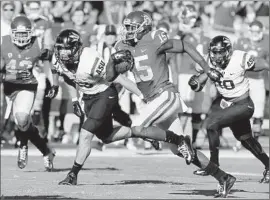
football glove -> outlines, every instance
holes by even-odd
[[[214,82],[219,82],[222,76],[223,77],[222,73],[218,70],[213,68],[212,68],[207,72],[208,77]]]
[[[42,49],[41,52],[40,57],[39,55],[40,60],[45,61],[46,60],[50,61],[52,58],[53,52],[48,49]]]
[[[198,92],[202,90],[205,84],[205,83],[202,84],[201,82],[200,84],[199,75],[193,75],[190,79],[188,83],[193,91]]]
[[[80,117],[80,118],[84,115],[81,107],[78,101],[74,101],[72,102],[73,110],[74,114],[79,117]]]
[[[59,89],[59,86],[57,86],[53,85],[48,92],[46,96],[47,97],[51,99],[55,98],[58,93]]]
[[[134,63],[134,59],[130,51],[128,50],[121,50],[111,55],[112,60],[115,65],[115,71],[121,74],[133,69]]]

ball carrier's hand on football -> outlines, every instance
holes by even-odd
[[[214,68],[210,68],[208,72],[207,73],[208,77],[214,82],[219,82],[220,80],[223,76],[223,75],[220,71],[220,70]]]
[[[200,92],[202,90],[206,83],[208,79],[208,75],[204,73],[196,75],[194,75],[191,77],[188,83],[193,91],[198,92]]]
[[[118,74],[122,74],[133,69],[134,65],[134,59],[130,51],[128,50],[121,50],[111,55],[111,57],[113,61],[115,69]]]

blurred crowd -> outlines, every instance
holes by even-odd
[[[97,48],[106,59],[111,52],[112,47],[117,40],[121,38],[121,25],[124,18],[129,12],[136,10],[141,10],[147,12],[152,16],[155,28],[165,30],[170,37],[183,36],[179,32],[193,33],[197,48],[204,55],[207,51],[207,38],[209,39],[221,34],[229,37],[234,44],[239,38],[248,37],[249,24],[256,20],[260,22],[263,26],[263,34],[269,34],[269,1],[194,1],[106,1],[1,1],[1,36],[10,34],[10,25],[13,18],[18,15],[24,14],[35,22],[35,20],[43,18],[46,22],[35,27],[34,35],[38,36],[42,35],[42,40],[48,40],[47,38],[51,37],[51,44],[62,29],[71,28],[76,30],[81,34],[84,46],[91,46]],[[43,101],[41,122],[37,120],[45,135],[50,135],[49,140],[63,141],[64,136],[77,129],[69,124],[64,127],[64,120],[70,122],[73,118],[67,119],[67,113],[72,113],[72,108],[70,104],[70,95],[65,92],[67,85],[63,82],[57,98],[51,102],[47,102],[45,97]],[[120,103],[123,110],[129,114],[136,114],[136,109],[137,99],[127,92],[120,89],[119,95],[121,96]],[[186,5],[191,6],[193,10],[194,26],[190,29],[186,28],[184,22],[180,23],[184,11],[180,9]],[[45,92],[51,83],[48,76],[43,85]],[[180,70],[180,73],[191,74],[195,72],[188,68]],[[6,103],[4,98],[1,98],[1,112],[4,113]],[[178,84],[178,77],[171,76],[173,83]],[[75,136],[67,139],[68,143],[70,140],[77,141]],[[268,80],[266,77],[266,90],[269,91],[268,84]],[[144,148],[151,148],[147,142]],[[186,91],[181,91],[181,95],[185,96]],[[80,123],[77,118],[73,124]],[[186,101],[193,101],[187,97]],[[40,115],[38,108],[36,114]],[[180,65],[176,60],[176,65]]]

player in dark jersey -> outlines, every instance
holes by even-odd
[[[48,60],[50,56],[48,50],[41,49],[38,44],[37,38],[32,36],[32,26],[30,20],[23,16],[18,16],[11,22],[11,35],[4,36],[2,39],[1,50],[1,72],[4,73],[4,78],[3,82],[5,95],[12,101],[12,109],[15,122],[18,128],[18,132],[17,133],[20,141],[20,145],[18,159],[18,167],[23,168],[26,166],[28,157],[28,148],[27,144],[29,140],[40,150],[44,158],[44,165],[47,171],[53,169],[53,162],[54,154],[53,150],[49,148],[43,139],[39,135],[38,129],[32,124],[31,113],[37,88],[37,81],[32,72],[33,68],[39,59],[44,60]]]
[[[266,95],[265,83],[264,76],[268,72],[264,71],[257,72],[249,71],[248,70],[247,75],[249,79],[250,87],[250,96],[253,102],[254,102],[255,108],[253,116],[253,127],[252,127],[254,135],[257,140],[261,134],[264,114],[264,110]],[[235,49],[242,50],[247,52],[252,55],[256,58],[260,58],[266,60],[264,61],[269,62],[269,36],[262,33],[264,28],[261,22],[257,21],[253,21],[249,26],[249,32],[248,37],[240,38],[235,45]]]
[[[130,50],[135,60],[135,65],[132,70],[138,87],[144,95],[144,99],[146,103],[142,109],[144,112],[140,114],[141,121],[132,128],[134,134],[143,138],[150,136],[155,139],[167,142],[175,139],[175,135],[183,135],[180,121],[177,114],[182,111],[184,112],[188,109],[173,84],[169,80],[169,71],[166,59],[166,53],[181,53],[186,52],[202,67],[201,71],[205,71],[212,80],[218,80],[219,72],[211,70],[205,60],[193,46],[184,40],[168,39],[167,34],[160,30],[152,31],[152,19],[147,13],[140,11],[136,11],[128,14],[123,23],[123,39],[116,44],[116,50]],[[224,193],[217,196],[226,197],[230,189],[231,176],[218,168],[218,166],[211,162],[200,152],[192,149],[189,136],[184,136],[187,146],[185,150],[187,151],[191,149],[194,153],[194,160],[186,157],[187,164],[191,162],[197,166],[205,166],[209,165],[213,166],[212,176],[216,178],[220,182],[224,183]],[[170,144],[171,152],[181,157],[185,154],[180,154],[175,144]]]

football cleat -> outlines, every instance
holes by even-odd
[[[19,148],[18,155],[17,164],[20,169],[26,168],[24,167],[27,165],[28,157],[28,148],[27,146],[23,146]]]
[[[64,180],[59,182],[58,184],[61,185],[77,185],[77,175],[74,174],[76,173],[71,172],[69,173],[68,174]]]
[[[265,171],[263,173],[263,178],[258,182],[263,183],[269,183],[269,168],[265,169]]]
[[[178,150],[181,154],[182,154],[186,161],[187,165],[189,165],[193,160],[195,156],[195,152],[194,152],[190,138],[190,136],[184,136],[184,141],[183,139],[179,145]]]
[[[51,152],[47,155],[43,156],[44,162],[44,166],[46,171],[52,171],[53,169],[53,160],[55,156],[55,152],[56,154],[55,150],[51,150]]]
[[[236,178],[233,176],[229,174],[228,174],[227,178],[224,182],[220,182],[218,185],[217,194],[215,194],[215,198],[226,198],[231,189],[236,181]]]
[[[195,175],[202,176],[206,176],[211,175],[204,169],[198,169],[194,171],[193,174]]]

